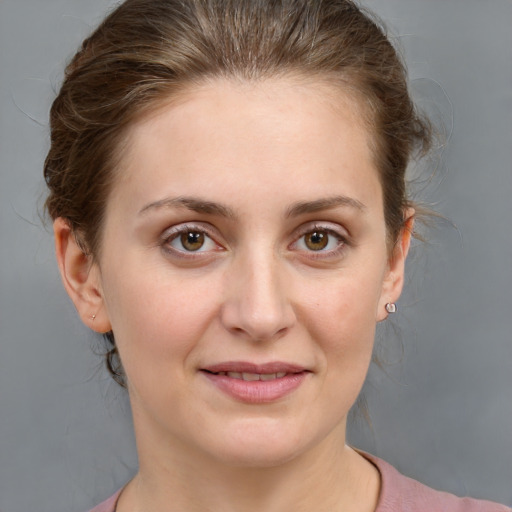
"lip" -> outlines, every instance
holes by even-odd
[[[242,361],[229,361],[207,366],[200,369],[211,373],[228,372],[251,373],[267,374],[278,373],[282,372],[287,373],[298,373],[306,371],[305,367],[291,363],[278,361],[258,364]]]
[[[200,369],[201,373],[219,390],[230,397],[238,401],[251,404],[259,404],[275,402],[287,396],[300,387],[310,372],[305,368],[295,364],[284,362],[272,362],[261,364],[239,361],[231,361],[211,365]],[[248,381],[226,375],[227,372],[259,374],[274,374],[283,373],[286,375],[270,380],[263,380]]]

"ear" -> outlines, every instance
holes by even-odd
[[[400,296],[403,287],[404,279],[405,263],[409,250],[414,224],[414,218],[415,212],[413,208],[407,208],[404,213],[404,224],[389,260],[385,277],[383,283],[382,290],[377,313],[377,321],[381,321],[387,318],[388,314],[385,307],[386,303],[395,303]]]
[[[80,246],[67,221],[59,216],[53,223],[57,261],[64,286],[84,324],[97,332],[103,333],[112,330],[107,314],[101,288],[101,278],[98,266],[93,261],[92,256],[85,253]]]

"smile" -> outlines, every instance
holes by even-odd
[[[204,368],[200,371],[214,387],[224,395],[231,399],[249,404],[264,404],[278,401],[290,395],[300,387],[311,372],[300,366],[281,362],[268,363],[260,365],[244,362],[227,362]]]
[[[244,373],[236,372],[218,372],[217,375],[226,376],[230,378],[239,379],[246,381],[268,381],[283,378],[288,374],[286,372],[270,373],[261,374],[257,373],[252,373],[242,372]]]

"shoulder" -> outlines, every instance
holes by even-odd
[[[121,490],[119,490],[112,496],[105,501],[95,507],[88,512],[115,512],[116,504],[120,494]]]
[[[381,475],[381,487],[380,496],[376,512],[430,512],[434,511],[453,512],[512,512],[509,507],[488,501],[474,499],[466,497],[462,498],[446,492],[437,491],[401,474],[393,467],[379,458],[365,453],[360,453],[376,466]]]

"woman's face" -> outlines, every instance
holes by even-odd
[[[118,178],[107,207],[98,272],[98,289],[104,301],[98,316],[105,319],[113,330],[128,380],[139,450],[159,446],[232,464],[264,466],[275,465],[322,446],[328,449],[343,442],[346,416],[360,391],[370,360],[376,322],[385,318],[385,304],[397,299],[401,287],[403,253],[388,259],[382,190],[369,147],[369,137],[353,100],[323,85],[278,79],[250,85],[218,80],[198,88],[132,127]]]

